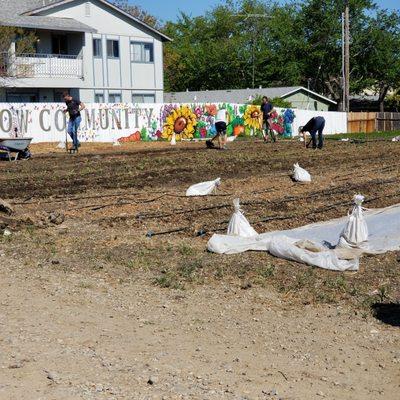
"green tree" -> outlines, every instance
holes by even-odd
[[[261,13],[266,12],[266,6],[260,1],[247,1],[235,2],[227,0],[225,4],[220,5],[208,12],[203,16],[193,18],[182,13],[176,23],[168,22],[163,31],[174,40],[165,46],[165,58],[166,86],[168,90],[179,91],[188,89],[195,90],[200,90],[230,88],[244,88],[252,86],[253,63],[256,71],[260,62],[265,59],[266,45],[260,38],[267,25],[267,19],[254,20],[247,18],[248,14]],[[261,81],[255,83],[260,86]]]
[[[27,31],[23,29],[14,27],[0,26],[0,53],[6,53],[10,51],[11,46],[14,41],[16,42],[16,54],[31,53],[35,52],[35,45],[37,38],[33,31]]]
[[[275,86],[310,85],[311,89],[335,100],[342,110],[342,15],[344,8],[344,0],[304,0],[299,3],[292,2],[284,5],[270,4],[257,0],[227,0],[222,4],[215,7],[202,16],[193,18],[183,13],[176,23],[170,22],[165,25],[165,33],[175,40],[165,46],[165,73],[166,89],[170,91],[226,89],[248,88],[254,86],[270,87]],[[398,14],[379,10],[372,0],[349,0],[351,29],[351,93],[359,93],[365,89],[375,90],[379,93],[381,104],[389,90],[398,87],[400,26]]]
[[[283,108],[292,108],[292,104],[291,102],[281,98],[282,97],[276,97],[271,99],[270,98],[271,105],[272,103],[274,107]],[[262,101],[263,95],[257,95],[254,99],[249,102],[248,104],[257,105],[261,105],[262,103]]]
[[[369,18],[367,27],[364,31],[359,43],[359,47],[356,51],[355,74],[359,80],[353,79],[354,85],[354,89],[359,92],[369,89],[379,95],[380,111],[384,112],[384,103],[389,90],[397,90],[400,86],[400,15],[396,12],[389,12],[386,10],[380,10],[373,16]]]
[[[0,87],[4,87],[9,86],[11,80],[17,77],[25,77],[25,73],[23,69],[17,69],[15,64],[16,56],[28,53],[35,53],[35,46],[37,39],[34,32],[25,30],[20,28],[1,26],[0,31]]]

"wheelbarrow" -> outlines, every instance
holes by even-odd
[[[0,138],[0,152],[5,153],[9,161],[15,161],[22,158],[30,158],[30,154],[28,148],[33,138]],[[12,153],[14,153],[16,157],[12,158]]]

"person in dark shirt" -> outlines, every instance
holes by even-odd
[[[269,101],[269,100],[265,95],[262,99],[261,109],[263,121],[262,122],[262,127],[263,131],[264,141],[268,141],[268,133],[273,141],[274,142],[276,142],[276,138],[274,133],[272,129],[271,128],[271,115],[274,109],[273,110],[273,106]]]
[[[325,119],[321,116],[311,118],[306,125],[299,127],[299,133],[303,134],[306,147],[309,147],[306,143],[305,137],[305,133],[308,132],[310,133],[312,142],[313,149],[317,148],[322,149],[324,140],[323,139],[323,131],[325,127]],[[317,132],[318,134],[318,145],[317,142]]]
[[[72,139],[73,143],[73,150],[77,150],[80,145],[77,134],[80,126],[81,120],[81,112],[85,107],[84,103],[77,99],[74,99],[69,93],[65,92],[63,95],[63,97],[67,107],[64,112],[69,114],[69,119],[67,131]]]

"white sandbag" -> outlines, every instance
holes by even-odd
[[[251,237],[259,235],[252,227],[249,222],[245,217],[240,207],[240,200],[235,198],[233,202],[235,211],[230,220],[227,231],[228,235],[244,237]]]
[[[354,201],[355,205],[351,213],[348,218],[348,222],[341,233],[338,245],[338,247],[355,248],[366,247],[366,243],[368,240],[368,229],[367,224],[364,217],[363,212],[362,204],[364,200],[364,196],[359,194],[354,196]]]
[[[400,136],[395,136],[397,137],[392,138],[392,142],[400,142]]]
[[[298,163],[297,162],[294,166],[293,179],[298,182],[311,182],[311,176],[308,171],[300,167]]]
[[[57,148],[62,149],[66,149],[66,142],[64,141],[60,141],[58,145],[57,144]]]
[[[212,181],[203,182],[193,185],[189,187],[186,193],[186,196],[206,196],[211,194],[216,191],[216,188],[220,185],[221,179],[222,178],[217,178],[216,180]]]
[[[173,145],[176,145],[176,135],[174,131],[171,139],[171,143],[169,144]]]

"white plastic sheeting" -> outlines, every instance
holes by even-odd
[[[186,193],[186,196],[206,196],[211,194],[216,191],[216,188],[220,185],[221,179],[222,178],[217,178],[216,180],[203,182],[193,185],[189,187]]]
[[[339,271],[352,270],[358,270],[359,264],[359,257],[363,254],[378,254],[390,251],[400,250],[400,204],[382,209],[368,210],[364,212],[364,218],[369,232],[367,245],[360,246],[360,248],[346,249],[336,247],[341,234],[348,223],[349,216],[320,223],[313,224],[290,230],[269,232],[250,238],[214,234],[208,243],[208,250],[220,254],[234,254],[251,250],[260,251],[269,251],[272,255],[282,258],[299,262],[326,269]]]
[[[240,200],[236,198],[233,202],[235,211],[230,220],[227,231],[228,235],[244,237],[253,237],[258,235],[244,215],[240,207]]]
[[[293,178],[294,180],[298,182],[307,183],[311,182],[311,177],[310,173],[301,167],[300,167],[298,163],[296,163],[295,165],[294,163]]]

